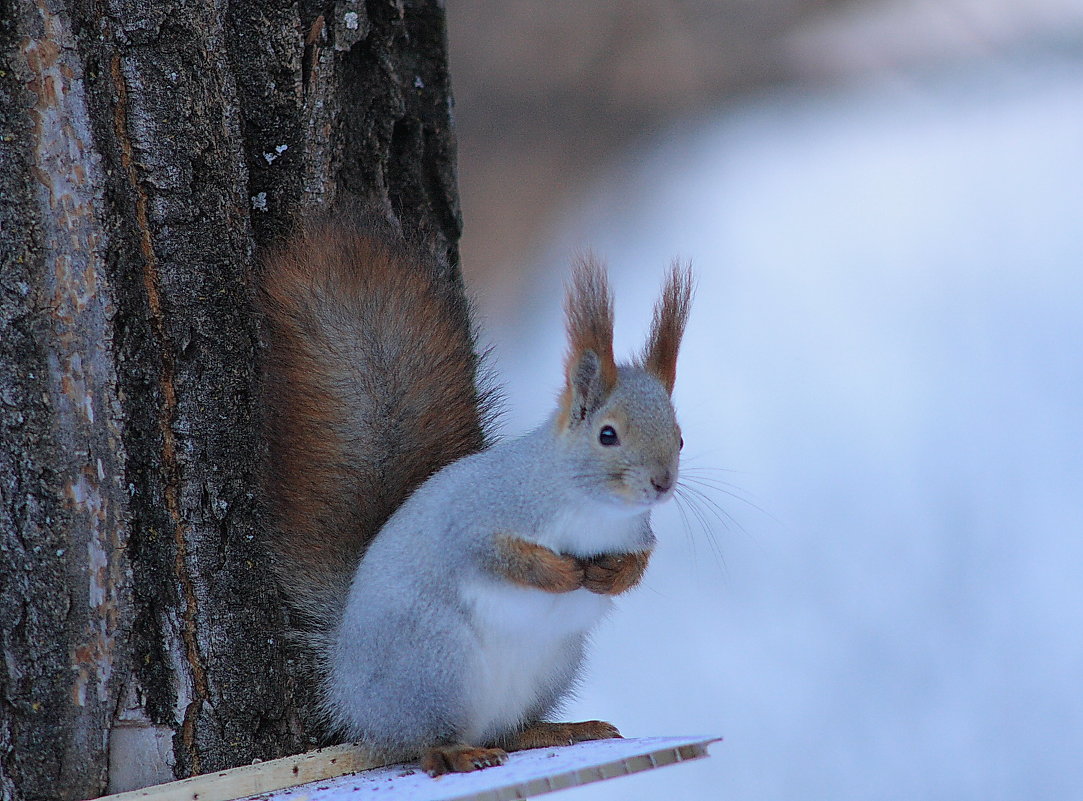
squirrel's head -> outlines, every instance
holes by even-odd
[[[565,366],[566,381],[556,422],[557,434],[574,466],[574,480],[591,497],[604,499],[633,512],[672,497],[678,476],[679,453],[683,442],[671,400],[676,374],[676,361],[691,302],[692,280],[690,271],[675,264],[669,272],[663,294],[655,308],[650,334],[642,355],[632,364],[617,366],[613,354],[613,304],[604,269],[590,257],[578,262],[564,302],[570,345]]]

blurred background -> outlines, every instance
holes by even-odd
[[[516,435],[545,418],[561,379],[560,283],[573,252],[589,246],[609,261],[617,294],[617,351],[628,355],[640,345],[664,267],[675,255],[692,261],[700,284],[679,370],[676,400],[687,443],[683,473],[690,498],[660,510],[655,523],[662,542],[645,581],[599,630],[581,692],[568,717],[611,719],[629,736],[712,733],[725,736],[707,761],[567,792],[568,798],[901,799],[1083,799],[1083,140],[1083,0],[644,0],[624,3],[458,0],[448,5],[465,233],[462,258],[509,401],[504,433]]]

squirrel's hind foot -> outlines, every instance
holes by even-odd
[[[421,766],[430,776],[434,777],[453,772],[469,772],[495,766],[503,765],[507,759],[507,752],[499,748],[483,748],[460,744],[431,747],[421,754]]]
[[[565,746],[584,741],[617,738],[621,738],[619,731],[612,724],[602,721],[594,720],[574,723],[556,723],[542,722],[536,723],[509,739],[505,747],[509,751],[558,746]]]

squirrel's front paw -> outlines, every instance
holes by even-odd
[[[510,581],[520,585],[555,593],[564,593],[576,590],[583,586],[584,569],[580,561],[573,557],[556,553],[550,549],[516,537],[504,536],[497,539],[497,571]]]
[[[544,577],[543,581],[537,585],[542,589],[552,592],[561,593],[574,591],[583,586],[585,576],[583,567],[575,557],[559,554],[549,551],[544,558],[546,563],[543,569]]]
[[[581,561],[584,573],[582,586],[594,593],[609,595],[619,595],[634,587],[641,579],[650,557],[650,552],[636,552],[620,554],[604,554]]]

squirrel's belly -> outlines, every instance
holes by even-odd
[[[581,659],[583,635],[604,615],[611,605],[610,599],[585,590],[556,594],[485,579],[467,587],[462,597],[470,611],[477,643],[473,667],[465,678],[469,721],[465,734],[468,742],[486,742],[517,729],[528,715],[545,713],[570,690]]]

